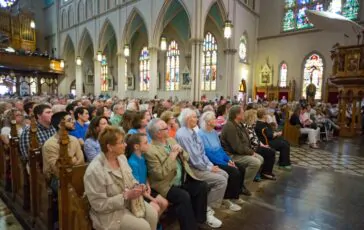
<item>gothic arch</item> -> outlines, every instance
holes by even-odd
[[[64,59],[70,55],[73,51],[74,54],[75,50],[75,47],[73,42],[70,36],[68,34],[67,36],[64,43],[63,47],[62,56],[60,56]]]
[[[159,44],[160,40],[160,38],[166,26],[173,20],[175,15],[174,16],[169,18],[168,21],[165,21],[166,14],[173,3],[174,5],[176,1],[177,3],[182,6],[182,10],[186,13],[188,22],[188,28],[189,36],[191,33],[191,17],[187,9],[187,8],[182,0],[166,0],[163,5],[159,13],[156,21],[156,25],[153,33],[152,42],[155,44]],[[179,12],[175,13],[178,14]]]
[[[203,15],[204,22],[203,26],[205,27],[206,23],[209,17],[219,29],[220,26],[215,18],[210,15],[211,10],[214,8],[216,3],[218,11],[220,17],[224,23],[227,18],[226,8],[223,1],[221,0],[211,1],[209,8],[208,6],[208,10],[205,15]],[[204,29],[203,31],[205,31],[205,28]]]
[[[122,38],[122,42],[125,43],[129,43],[135,31],[136,32],[140,27],[144,26],[146,31],[147,37],[148,42],[149,40],[149,34],[145,18],[143,14],[136,8],[134,7],[131,12],[125,24],[126,26],[125,25]],[[135,20],[139,20],[141,21],[139,25],[136,25],[136,28],[133,28],[133,22],[137,21]]]
[[[99,36],[99,40],[98,49],[99,47],[102,51],[103,50],[109,41],[115,37],[116,40],[118,40],[116,36],[117,35],[115,31],[114,27],[109,19],[106,19],[102,27],[101,28]],[[117,48],[116,50],[118,50]]]
[[[94,48],[93,41],[87,28],[85,28],[82,33],[82,34],[78,43],[78,55],[80,55],[82,57],[89,46],[91,45],[94,50]]]

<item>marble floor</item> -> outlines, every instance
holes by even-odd
[[[0,200],[0,230],[19,230],[23,229],[15,217],[7,207],[1,199]]]
[[[291,147],[291,160],[294,167],[291,173],[274,169],[279,180],[255,183],[252,189],[255,193],[250,197],[242,197],[246,202],[241,211],[234,213],[225,209],[216,210],[216,216],[224,222],[221,229],[252,230],[317,230],[360,230],[364,229],[364,219],[362,215],[364,211],[364,204],[363,200],[364,194],[364,137],[353,139],[337,139],[327,142],[321,143],[321,149],[312,149],[307,146]],[[4,203],[0,199],[0,229],[23,229]],[[174,224],[166,229],[178,229],[178,225]]]

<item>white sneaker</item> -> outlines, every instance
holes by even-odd
[[[230,210],[236,212],[241,210],[242,209],[241,206],[240,206],[236,204],[235,204],[229,200],[223,200],[223,205]]]
[[[233,202],[237,204],[241,205],[245,203],[246,203],[246,201],[240,198],[238,199],[232,199]]]
[[[211,211],[209,212],[208,210],[207,215],[206,223],[212,228],[220,228],[222,224],[222,222],[218,219],[215,217],[214,216]]]
[[[210,212],[213,216],[215,213],[215,211],[209,206],[207,206],[207,210],[208,214]]]

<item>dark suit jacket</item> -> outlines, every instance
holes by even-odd
[[[221,142],[223,149],[227,152],[231,154],[238,155],[253,155],[254,152],[250,144],[249,137],[249,136],[246,130],[243,126],[242,124],[237,124],[233,121],[228,120],[224,126],[221,133]]]

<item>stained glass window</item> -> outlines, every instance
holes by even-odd
[[[169,91],[179,90],[180,79],[179,78],[179,57],[180,51],[179,51],[177,42],[173,40],[174,41],[171,41],[168,47],[168,50],[166,54],[166,74],[165,78],[166,90]]]
[[[287,65],[286,63],[282,63],[280,69],[280,76],[279,83],[280,81],[279,86],[282,87],[286,87],[287,85],[287,72],[288,70]]]
[[[312,28],[313,26],[309,21],[305,10],[327,11],[339,14],[341,14],[349,19],[355,20],[358,19],[359,5],[359,0],[285,0],[285,8],[283,18],[283,23],[282,27],[283,31],[288,31]]]
[[[353,20],[353,19],[357,19],[358,14],[359,10],[359,1],[357,0],[346,0],[346,1],[343,6],[342,14],[346,17]]]
[[[302,94],[304,96],[306,96],[306,87],[311,83],[311,79],[312,79],[312,83],[316,86],[316,90],[315,99],[321,100],[322,91],[323,73],[324,68],[323,63],[323,59],[317,54],[312,54],[305,60],[303,81]]]
[[[246,63],[247,61],[247,39],[245,35],[241,37],[239,47],[239,55],[240,61]]]
[[[140,54],[139,61],[139,71],[140,77],[139,75],[140,83],[140,91],[148,91],[150,87],[150,59],[149,52],[147,47],[143,47],[143,48]]]
[[[208,32],[205,37],[203,45],[202,66],[202,73],[201,90],[209,91],[216,90],[217,67],[217,43],[215,37],[209,32]]]
[[[10,7],[16,3],[18,1],[16,0],[0,0],[0,8],[5,8]]]
[[[105,55],[102,56],[101,67],[101,91],[103,92],[108,91],[108,82],[109,84],[108,77],[109,79],[108,73],[108,69],[107,60]]]

